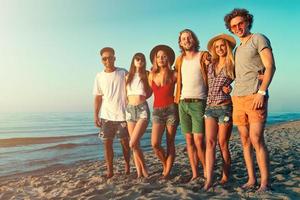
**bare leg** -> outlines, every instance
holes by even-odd
[[[238,130],[240,135],[243,148],[243,150],[244,158],[248,174],[248,181],[241,187],[244,188],[248,188],[254,186],[256,183],[256,179],[254,166],[253,157],[253,150],[250,139],[249,135],[249,131],[247,126],[238,126]]]
[[[263,129],[264,131],[264,123],[252,123],[254,124],[250,124],[250,136],[251,142],[256,152],[257,161],[261,176],[261,180],[260,187],[257,192],[264,191],[268,188],[269,184],[269,162],[268,153],[264,140]]]
[[[204,186],[204,190],[207,190],[212,186],[213,182],[214,167],[215,161],[215,156],[217,139],[218,125],[215,119],[211,118],[206,118],[205,120],[205,124],[206,136],[205,134],[206,140],[206,151],[205,155],[206,161],[206,173],[207,179]]]
[[[136,123],[134,122],[129,122],[128,120],[127,125],[128,130],[130,137],[129,145],[131,149],[132,148],[131,143],[132,138],[133,136],[133,132],[136,125]],[[133,159],[136,167],[137,173],[137,177],[141,177],[142,175],[141,167],[140,166],[136,156],[135,157],[135,153],[133,150]]]
[[[162,140],[162,136],[164,132],[165,126],[164,124],[154,123],[153,122],[152,128],[151,141],[152,147],[156,155],[161,161],[163,165],[163,173],[165,172],[166,166],[166,161],[165,152],[161,145]]]
[[[167,125],[166,133],[167,143],[167,147],[166,164],[166,169],[163,176],[168,177],[172,168],[175,158],[175,142],[176,128],[178,128],[174,125]]]
[[[187,151],[191,167],[192,171],[192,176],[191,181],[195,179],[199,176],[198,167],[197,163],[196,162],[195,155],[196,153],[195,148],[193,135],[190,133],[186,133],[186,137]]]
[[[104,140],[104,151],[106,163],[107,169],[107,173],[106,177],[109,178],[110,178],[114,175],[113,170],[113,159],[114,155],[113,150],[113,140],[111,139],[106,139],[108,140]]]
[[[122,146],[123,154],[125,162],[125,174],[128,174],[126,175],[130,174],[130,151],[129,142],[128,138],[124,138],[120,140]]]
[[[225,184],[228,180],[229,178],[231,162],[231,158],[229,148],[229,141],[231,134],[232,129],[232,125],[231,123],[229,124],[220,124],[219,127],[218,135],[219,139],[219,145],[222,157],[223,163],[222,177],[220,182],[222,183],[220,184]]]
[[[143,153],[140,147],[140,139],[145,132],[145,131],[147,127],[147,121],[142,119],[140,119],[136,124],[133,131],[132,130],[130,142],[130,146],[133,150],[134,159],[136,160],[136,165],[138,173],[138,177],[140,177],[142,174],[144,177],[148,177],[149,176],[145,164]]]
[[[205,178],[207,177],[206,172],[205,155],[205,147],[204,134],[202,133],[195,133],[197,134],[193,134],[194,141],[196,149],[197,154],[200,161],[202,165],[203,169],[204,176]]]

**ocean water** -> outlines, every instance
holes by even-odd
[[[102,143],[98,136],[99,129],[94,127],[93,118],[93,113],[2,113],[0,116],[0,176],[4,176],[19,173],[30,171],[60,164],[70,164],[78,161],[87,160],[103,160],[103,148]],[[291,121],[300,119],[300,113],[270,113],[268,119],[268,124],[281,123],[279,122]],[[141,145],[144,151],[151,151],[151,123],[150,123],[141,141]],[[176,137],[176,144],[184,144],[185,142],[183,135],[178,126]],[[114,141],[114,150],[116,156],[122,155],[121,147],[119,142],[116,138]],[[163,142],[163,147],[165,143],[165,136]]]

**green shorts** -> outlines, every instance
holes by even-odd
[[[204,119],[204,115],[206,104],[206,100],[200,100],[196,102],[187,102],[184,100],[180,100],[179,107],[179,115],[180,119],[181,129],[184,134],[189,133],[203,133],[204,135],[205,130]]]

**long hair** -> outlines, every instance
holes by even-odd
[[[145,55],[142,53],[136,53],[133,57],[131,63],[129,71],[127,80],[126,81],[126,85],[131,85],[133,78],[136,72],[137,72],[136,67],[134,63],[134,60],[137,58],[142,59],[140,60],[144,63],[143,64],[139,72],[139,77],[140,77],[143,84],[144,88],[147,94],[149,92],[150,88],[148,81],[148,72],[146,70],[146,62]]]
[[[207,58],[211,57],[210,53],[207,51],[203,51],[200,61],[200,64],[203,69],[207,70],[207,67],[209,66],[206,66],[205,61],[210,59]]]
[[[225,60],[225,64],[224,68],[225,74],[228,78],[234,79],[235,75],[234,74],[234,61],[232,52],[233,50],[231,46],[229,44],[227,40],[223,39],[219,39],[219,40],[214,41],[212,51],[211,50],[212,58],[212,63],[215,64],[219,62],[219,57],[216,53],[215,47],[216,41],[222,40],[225,43],[227,52]]]
[[[157,64],[157,54],[159,51],[163,51],[166,55],[168,54],[164,51],[162,50],[160,50],[156,52],[154,57],[153,60],[153,66],[151,70],[153,74],[153,78],[155,78],[156,75],[160,72],[160,68]],[[167,81],[163,84],[169,83],[167,82],[172,81],[172,73],[173,73],[171,69],[170,60],[169,62],[169,58],[167,55],[168,60],[167,61],[167,76],[165,80]]]
[[[200,47],[200,43],[196,35],[192,30],[188,29],[185,29],[179,33],[178,42],[180,48],[182,53],[184,53],[185,52],[183,48],[180,44],[181,39],[181,35],[186,32],[190,34],[191,35],[193,40],[194,40],[194,51],[198,52]]]

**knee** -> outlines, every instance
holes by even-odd
[[[219,141],[219,146],[221,151],[227,151],[228,149],[228,141]]]
[[[130,148],[134,151],[139,149],[139,144],[135,142],[134,144],[134,142],[130,142],[129,144]]]
[[[158,151],[160,148],[160,144],[156,142],[154,142],[153,144],[152,142],[152,147],[154,151]]]
[[[199,146],[200,149],[204,149],[205,147],[205,143],[203,139],[199,139],[201,140],[195,140],[195,144],[198,149]],[[214,143],[215,143],[215,142],[214,141]]]
[[[206,142],[206,148],[209,149],[214,149],[216,146],[216,141],[215,141],[212,139],[208,139]]]
[[[171,139],[167,141],[167,146],[170,148],[175,148],[175,143],[174,139]]]
[[[241,141],[244,148],[250,147],[251,145],[251,141],[249,137],[241,137]]]
[[[260,147],[264,144],[263,143],[262,141],[263,141],[261,137],[257,136],[254,136],[250,137],[252,145],[253,145],[255,149]]]

